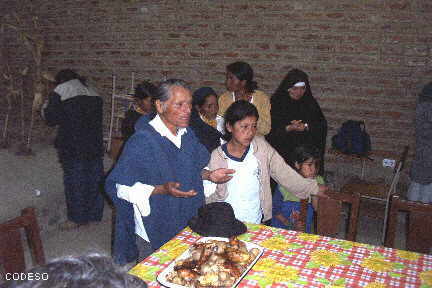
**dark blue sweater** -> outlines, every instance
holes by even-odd
[[[101,97],[81,95],[62,101],[57,93],[53,92],[50,94],[48,106],[44,110],[45,117],[48,125],[52,126],[59,125],[55,142],[55,146],[58,150],[61,161],[68,160],[85,159],[90,160],[103,157],[103,132],[102,126],[103,102]]]
[[[181,185],[179,189],[186,191],[193,189],[198,192],[196,196],[189,198],[179,198],[166,195],[153,195],[149,198],[151,210],[150,215],[142,219],[153,249],[157,249],[172,238],[186,226],[189,219],[196,215],[198,208],[204,204],[204,197],[201,173],[202,169],[206,166],[209,160],[209,154],[204,146],[200,144],[193,132],[188,128],[186,133],[182,136],[182,144],[179,150],[167,137],[163,137],[148,124],[150,117],[142,116],[135,126],[136,131],[127,142],[119,160],[107,179],[105,187],[116,208],[116,226],[114,239],[113,252],[114,259],[117,263],[122,264],[136,260],[137,252],[135,241],[135,224],[132,204],[117,197],[115,183],[131,186],[138,182],[151,185],[160,185],[169,182],[179,182]]]

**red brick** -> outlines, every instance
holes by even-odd
[[[223,54],[225,55],[223,56],[230,58],[235,58],[239,56],[239,53],[235,52],[228,52]]]
[[[389,2],[388,3],[388,8],[390,8],[392,10],[410,10],[411,7],[410,2],[405,0],[401,1],[394,0]]]
[[[257,47],[261,50],[268,50],[270,49],[270,45],[267,43],[257,43],[256,46]]]
[[[344,18],[345,14],[344,16],[344,13],[336,12],[334,13],[329,13],[326,15],[328,18],[335,19],[339,19]]]

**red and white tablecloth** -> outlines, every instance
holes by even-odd
[[[419,287],[423,288],[432,287],[432,255],[428,255],[353,242],[310,234],[258,225],[248,224],[248,232],[238,237],[241,240],[255,243],[265,248],[262,256],[243,279],[237,287],[364,287]],[[146,281],[149,287],[161,287],[156,279],[158,274],[200,237],[187,228],[142,262],[131,269],[129,273],[137,276]]]

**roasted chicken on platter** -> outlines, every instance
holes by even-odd
[[[210,240],[193,244],[189,251],[189,257],[176,261],[172,271],[166,277],[167,281],[181,286],[198,288],[203,287],[232,287],[236,282],[249,267],[248,266],[260,255],[261,251],[257,248],[247,249],[247,245],[243,242],[235,238],[231,238],[227,241],[215,240]]]

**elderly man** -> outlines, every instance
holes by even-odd
[[[192,105],[192,96],[184,81],[172,79],[160,84],[155,99],[155,103],[157,114],[152,120],[147,116],[141,116],[135,127],[136,131],[128,141],[118,162],[106,181],[106,189],[116,207],[116,228],[114,242],[114,258],[117,263],[124,264],[137,259],[141,259],[168,241],[187,225],[188,220],[196,215],[198,208],[204,204],[204,196],[202,180],[209,180],[216,183],[221,183],[230,180],[233,170],[227,169],[219,169],[211,171],[203,169],[209,161],[209,154],[206,149],[198,140],[192,131],[188,128]]]

